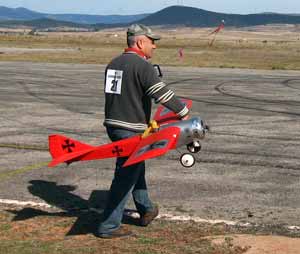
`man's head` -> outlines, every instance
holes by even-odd
[[[154,34],[150,28],[140,24],[133,24],[128,28],[127,33],[127,41],[128,47],[131,47],[136,48],[140,50],[144,53],[147,58],[151,58],[153,54],[153,50],[156,49],[155,41],[160,39],[162,37],[161,36]]]

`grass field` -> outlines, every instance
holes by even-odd
[[[163,36],[163,40],[157,42],[158,48],[152,61],[162,65],[177,66],[215,67],[224,68],[236,68],[300,70],[300,42],[299,29],[297,26],[287,25],[285,26],[268,26],[240,29],[226,28],[216,35],[209,35],[211,29],[182,28],[172,29],[157,29],[159,33]],[[40,33],[34,36],[18,34],[13,35],[5,34],[0,35],[0,61],[20,61],[68,63],[107,64],[111,58],[118,55],[125,47],[125,34],[124,29],[116,29],[90,33]],[[183,48],[184,57],[180,60],[178,52],[179,48]]]
[[[182,223],[168,222],[162,220],[156,221],[151,225],[146,228],[129,225],[125,225],[131,230],[138,235],[129,238],[125,241],[121,239],[109,240],[98,239],[86,229],[93,226],[93,221],[97,216],[91,217],[85,215],[86,221],[73,235],[68,235],[68,233],[76,221],[76,215],[56,213],[56,215],[31,208],[25,208],[21,210],[12,208],[0,212],[0,253],[6,253],[15,254],[19,253],[26,254],[58,253],[63,254],[69,254],[74,253],[78,254],[97,253],[150,254],[164,253],[181,254],[197,253],[210,254],[239,254],[244,253],[249,247],[234,246],[232,242],[233,238],[223,236],[230,231],[223,225],[218,225],[214,226],[189,222]],[[213,239],[218,236],[224,239],[218,243],[214,243]]]

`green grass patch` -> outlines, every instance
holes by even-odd
[[[4,172],[1,172],[0,175],[0,181],[7,180],[7,179],[15,176],[21,174],[34,170],[39,169],[48,165],[50,163],[48,162],[41,162],[39,163],[38,163],[30,165],[17,169],[11,170],[13,169],[8,170],[4,170]]]
[[[64,247],[64,242],[62,241],[47,241],[31,240],[27,240],[21,241],[23,240],[16,241],[4,240],[6,241],[1,240],[3,241],[0,241],[0,253],[18,254],[22,253],[23,254],[54,254],[58,253],[65,254],[85,254],[83,253],[91,254],[96,252],[96,249],[91,247],[77,248],[71,248],[69,249]]]

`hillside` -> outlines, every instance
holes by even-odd
[[[41,13],[29,10],[25,8],[9,8],[0,6],[0,21],[13,20],[23,20],[25,21],[38,19],[45,18],[51,19],[71,22],[85,24],[94,24],[99,23],[106,24],[129,23],[141,19],[145,17],[150,14],[126,15],[95,15],[73,14],[55,14]]]
[[[1,21],[8,20],[27,20],[38,19],[43,17],[43,14],[29,10],[25,8],[10,8],[2,6],[0,6],[0,19]]]
[[[36,29],[55,28],[58,27],[87,28],[87,29],[92,27],[88,25],[87,25],[70,22],[64,21],[60,21],[44,18],[39,18],[41,19],[29,20],[24,21],[22,20],[14,20],[0,21],[0,26],[3,27],[13,28],[16,27],[21,27],[19,26],[26,27]]]
[[[149,14],[128,15],[91,15],[71,14],[49,14],[45,17],[58,20],[74,22],[84,24],[99,24],[97,23],[104,24],[110,24],[129,23],[134,22],[138,20],[142,19],[149,15]]]
[[[127,26],[132,23],[138,22],[147,25],[153,26],[157,25],[162,26],[177,26],[200,27],[214,27],[219,24],[224,19],[226,26],[240,27],[273,24],[300,24],[300,15],[294,14],[261,13],[257,14],[250,14],[246,15],[219,13],[196,8],[181,6],[171,6],[152,14],[130,15],[102,15],[58,14],[44,14],[28,10],[24,8],[19,8],[13,9],[4,7],[0,7],[0,26],[29,26],[35,28],[58,27],[62,26],[92,29],[99,29],[109,27],[114,27]]]
[[[59,31],[57,30],[66,31],[72,30],[77,31],[75,30],[82,31],[97,31],[102,29],[127,26],[127,24],[104,24],[100,23],[92,25],[88,24],[83,24],[65,21],[62,21],[45,18],[41,18],[41,19],[30,20],[26,21],[20,20],[14,20],[0,21],[0,27],[5,28],[15,29],[16,28],[26,28],[36,30]]]
[[[215,26],[223,20],[225,20],[227,26],[233,26],[237,27],[248,26],[264,25],[269,24],[300,24],[300,16],[296,15],[279,14],[273,13],[251,14],[247,15],[233,14],[218,13],[196,8],[181,6],[171,6],[148,16],[138,21],[146,25],[178,25],[196,27],[208,27]]]

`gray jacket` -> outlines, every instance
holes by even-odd
[[[151,115],[151,99],[155,99],[155,103],[161,103],[174,112],[181,118],[188,114],[188,109],[176,97],[173,91],[172,91],[167,88],[165,83],[160,80],[154,67],[144,58],[133,52],[126,52],[111,61],[106,68],[105,73],[104,91],[105,93],[105,115],[104,126],[113,126],[118,128],[122,128],[139,132],[143,132],[147,128]]]

